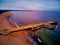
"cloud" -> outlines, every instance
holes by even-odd
[[[60,7],[58,2],[40,2],[40,3],[29,1],[15,1],[17,2],[12,3],[14,2],[10,3],[12,2],[8,3],[4,3],[0,5],[0,9],[4,9],[13,10],[60,10]]]

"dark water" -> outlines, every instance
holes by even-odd
[[[46,41],[47,45],[60,45],[60,11],[11,11],[15,15],[11,17],[10,20],[12,20],[12,22],[15,22],[19,26],[19,25],[27,25],[27,24],[31,24],[32,23],[46,22],[46,21],[56,20],[58,22],[58,29],[57,30],[55,28],[52,34],[46,32],[43,32],[42,34],[40,34],[45,43]],[[12,19],[13,19],[13,20]],[[16,20],[17,20],[17,21]]]
[[[20,10],[22,11],[8,11],[14,14],[13,15],[10,19],[9,17],[9,19],[12,23],[16,25],[17,27],[21,25],[25,25],[35,23],[44,22],[48,21],[55,20],[58,22],[58,29],[56,30],[55,28],[52,34],[45,32],[44,32],[41,34],[39,35],[42,35],[42,39],[45,40],[43,41],[47,43],[47,45],[60,45],[60,11],[24,11]]]

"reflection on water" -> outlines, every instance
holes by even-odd
[[[32,24],[42,22],[53,20],[57,20],[58,24],[58,30],[54,29],[51,34],[51,32],[47,32],[46,30],[48,29],[43,29],[43,31],[42,32],[38,32],[38,36],[41,37],[40,40],[42,37],[42,41],[45,43],[47,44],[45,45],[60,45],[60,27],[59,29],[60,25],[59,27],[60,23],[60,11],[8,11],[14,14],[13,15],[13,16],[8,19],[12,22],[10,23],[12,23],[16,25],[16,27],[18,27],[24,25]],[[34,38],[34,41],[37,37],[35,38],[36,37],[32,37]],[[37,41],[37,43],[38,43],[38,42]]]
[[[49,45],[55,45],[60,44],[59,41],[60,43],[60,38],[59,33],[60,35],[60,29],[59,31],[60,27],[59,29],[60,25],[59,27],[60,23],[59,24],[60,21],[60,11],[10,11],[14,14],[10,19],[11,21],[16,23],[18,25],[25,25],[35,23],[47,21],[53,20],[57,20],[58,22],[58,27],[59,25],[58,30],[54,30],[52,33],[48,32],[48,34],[46,30],[43,30],[43,32],[38,34],[40,35],[40,36],[44,41],[45,42]]]

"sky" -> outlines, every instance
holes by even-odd
[[[59,10],[60,12],[60,0],[0,0],[0,10]]]

